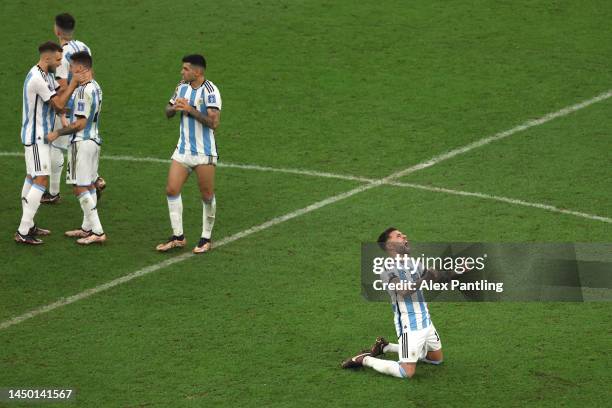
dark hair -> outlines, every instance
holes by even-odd
[[[87,68],[91,68],[93,64],[93,61],[91,55],[86,51],[82,51],[74,53],[70,57],[71,64],[72,63],[74,63],[82,65]]]
[[[385,250],[385,246],[387,241],[388,241],[390,234],[394,231],[398,230],[397,228],[393,227],[389,227],[380,234],[377,240],[378,245],[381,249]]]
[[[189,63],[193,65],[198,66],[204,69],[206,69],[206,62],[205,57],[199,54],[192,54],[184,57],[183,56],[182,62],[187,63]]]
[[[47,41],[39,46],[38,49],[39,53],[41,54],[45,52],[49,52],[53,51],[57,52],[61,52],[63,51],[62,47],[58,44],[52,41]]]
[[[64,13],[57,15],[55,18],[55,23],[57,27],[65,31],[66,31],[70,32],[74,30],[76,23],[76,22],[73,16],[68,13]]]

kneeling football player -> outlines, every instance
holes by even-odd
[[[370,367],[381,373],[400,378],[410,378],[415,374],[417,361],[437,365],[441,364],[443,360],[442,348],[440,338],[431,320],[427,305],[421,290],[388,290],[394,313],[394,320],[398,343],[390,343],[382,337],[378,337],[374,345],[369,349],[341,363],[342,368],[349,368]],[[381,278],[384,283],[416,282],[413,287],[418,288],[421,282],[427,280],[435,281],[440,279],[441,273],[431,270],[425,270],[422,264],[415,265],[409,257],[408,268],[404,269],[395,268],[386,270],[381,274]],[[384,231],[378,238],[378,245],[391,257],[410,255],[410,245],[406,236],[396,228],[391,227]],[[398,361],[376,358],[388,353],[398,353]]]

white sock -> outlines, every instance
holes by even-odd
[[[203,201],[203,223],[202,238],[210,239],[212,234],[212,230],[214,225],[215,220],[216,206],[216,200],[214,194],[212,198],[209,202]]]
[[[398,344],[390,343],[388,345],[383,348],[383,352],[386,353],[392,352],[393,353],[398,353],[399,351],[399,346]]]
[[[64,161],[64,152],[60,149],[54,147],[50,147],[50,158],[51,166],[49,180],[49,193],[52,195],[57,195],[60,191],[60,182]]]
[[[183,236],[183,228],[182,215],[183,209],[182,198],[180,194],[176,196],[167,196],[168,206],[171,225],[173,232],[174,236]]]
[[[22,208],[23,209],[23,213],[19,227],[19,232],[23,235],[27,235],[30,229],[30,228],[34,226],[34,218],[37,211],[40,205],[40,201],[45,190],[45,187],[37,184],[33,184],[26,196],[24,204]]]
[[[84,212],[83,217],[83,219],[81,229],[85,231],[90,231],[92,230],[92,226],[88,217],[87,218]],[[92,188],[89,192],[91,198],[97,210],[97,199],[96,190]]]
[[[32,180],[26,177],[22,189],[21,195],[22,211],[24,207],[26,202],[24,199],[27,197],[29,191],[30,191],[32,184]]]
[[[101,225],[96,207],[89,191],[87,191],[80,194],[78,198],[82,209],[85,216],[91,227],[92,233],[99,235],[103,234],[103,230]]]
[[[370,357],[364,357],[363,362],[363,366],[370,367],[377,371],[381,373],[399,378],[405,378],[406,376],[403,369],[401,367],[398,362]]]

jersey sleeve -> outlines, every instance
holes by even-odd
[[[55,76],[60,79],[68,79],[69,69],[69,63],[67,59],[66,58],[62,58],[60,65],[56,68],[56,72]]]
[[[50,89],[46,81],[41,77],[34,77],[32,85],[35,92],[44,102],[48,102],[52,97],[56,95],[56,91]]]
[[[80,116],[87,117],[91,114],[93,99],[92,91],[90,87],[86,87],[80,91],[76,93],[74,100],[74,105],[73,107],[75,116]]]
[[[222,104],[222,102],[220,94],[218,89],[214,85],[212,92],[211,91],[207,91],[205,99],[205,102],[206,108],[215,108],[219,110],[221,110]]]

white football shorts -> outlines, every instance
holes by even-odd
[[[24,146],[25,151],[26,171],[32,178],[40,176],[48,176],[50,173],[50,144],[34,144],[29,146]]]
[[[68,164],[66,174],[66,183],[83,187],[88,186],[95,182],[98,175],[98,169],[100,150],[100,146],[92,140],[76,141],[68,146]]]
[[[416,363],[418,359],[424,357],[427,352],[440,350],[442,346],[441,343],[440,338],[432,322],[430,325],[423,329],[412,331],[405,331],[398,339],[399,349],[398,354],[400,363]]]
[[[175,151],[171,158],[173,160],[177,162],[190,170],[200,165],[211,165],[216,166],[217,162],[217,156],[201,155],[193,155],[189,152],[181,153],[176,148]]]

